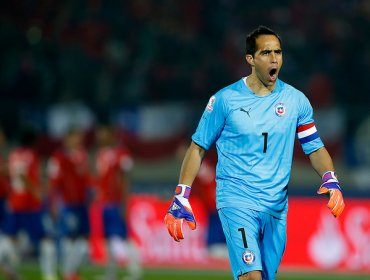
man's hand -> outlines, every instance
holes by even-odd
[[[328,207],[336,218],[340,216],[343,211],[345,207],[341,189],[335,173],[331,171],[325,172],[322,178],[324,182],[320,187],[317,192],[319,194],[328,194],[330,198],[329,197]]]
[[[167,226],[169,234],[173,237],[175,241],[179,242],[180,240],[184,238],[182,227],[183,221],[185,219],[189,227],[193,230],[196,228],[196,223],[195,218],[193,214],[192,209],[188,200],[190,193],[191,188],[185,185],[179,184],[176,188],[174,197],[172,201],[171,205],[164,219],[165,223]]]

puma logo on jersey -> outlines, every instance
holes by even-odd
[[[247,110],[243,109],[245,108],[240,108],[240,111],[247,113],[249,117],[250,117],[249,111],[250,113],[251,108],[250,108]]]
[[[171,210],[174,210],[172,211],[177,210],[181,209],[182,208],[175,203],[173,203]]]

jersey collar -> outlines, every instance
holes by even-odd
[[[249,87],[246,83],[246,81],[247,77],[242,77],[240,81],[241,85],[241,89],[248,94],[250,94],[256,97],[261,98],[267,97],[279,92],[281,88],[281,82],[278,78],[276,81],[276,85],[274,89],[271,93],[271,94],[264,96],[258,96],[254,94],[254,93]]]

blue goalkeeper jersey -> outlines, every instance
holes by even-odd
[[[230,206],[247,208],[268,213],[278,218],[286,218],[287,210],[287,186],[290,176],[293,154],[294,142],[297,135],[305,154],[309,154],[324,146],[314,124],[312,107],[304,94],[293,87],[277,79],[275,89],[267,96],[256,96],[245,83],[245,78],[238,81],[224,88],[211,97],[207,105],[192,139],[196,144],[207,150],[215,143],[218,155],[218,161],[216,169],[216,180],[217,184],[216,197],[217,208]]]

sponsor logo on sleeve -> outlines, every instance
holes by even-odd
[[[216,100],[216,98],[217,97],[213,96],[209,99],[209,101],[206,107],[207,111],[211,112],[213,111],[213,107]]]

